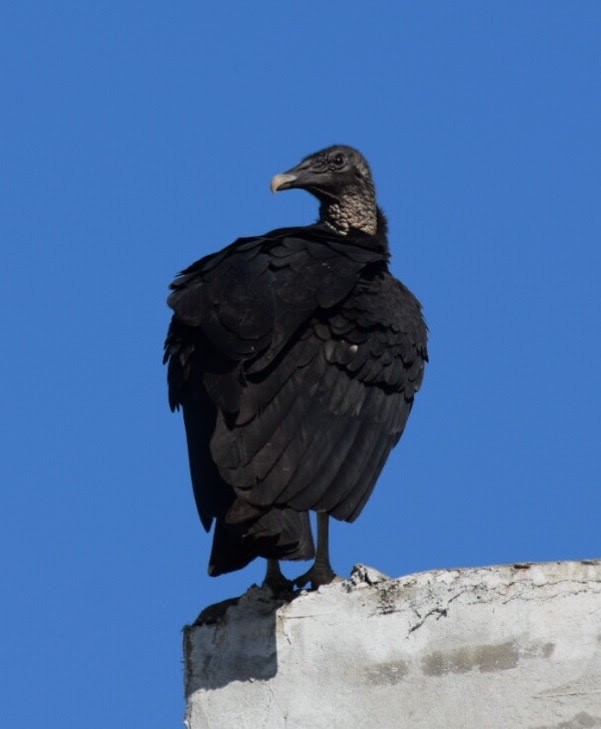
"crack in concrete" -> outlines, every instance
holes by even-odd
[[[278,614],[277,619],[282,633],[289,645],[293,645],[286,629],[286,619],[280,614]]]
[[[565,597],[572,597],[584,593],[590,593],[601,594],[601,589],[597,590],[583,589],[582,590],[559,592],[544,596],[538,595],[527,596],[523,594],[513,595],[502,601],[501,604],[505,605],[516,600],[522,600],[526,602],[537,601],[547,602],[554,599]],[[547,587],[551,585],[555,585],[560,583],[549,583],[544,585],[538,585],[535,587]],[[583,582],[575,582],[572,584],[587,584]]]
[[[431,610],[422,617],[415,611],[419,619],[420,617],[420,622],[410,627],[408,634],[409,635],[421,627],[426,621],[430,617],[435,614],[437,614],[437,621],[442,617],[447,617],[448,613],[448,609],[444,608],[436,607]]]
[[[433,615],[437,615],[437,620],[448,615],[449,605],[464,595],[470,595],[479,589],[484,591],[486,595],[498,594],[500,588],[510,589],[517,586],[528,586],[535,594],[530,596],[523,593],[512,595],[500,602],[504,605],[516,600],[531,601],[542,601],[546,602],[560,597],[570,597],[591,591],[591,581],[577,580],[567,578],[559,580],[540,583],[536,583],[532,580],[515,580],[488,590],[482,583],[475,583],[451,596],[444,603],[440,602],[423,616],[418,611],[414,610],[419,622],[409,627],[408,636],[419,628]],[[554,587],[561,584],[586,586],[584,590],[568,590],[544,596],[539,595],[540,588]],[[483,595],[476,595],[476,599],[467,600],[463,604],[468,605],[485,604],[490,601],[483,600]],[[402,611],[402,607],[396,609],[392,607],[378,611],[384,614],[394,613]],[[601,594],[601,582],[593,581],[592,585],[598,585],[598,589],[593,589],[593,592]]]

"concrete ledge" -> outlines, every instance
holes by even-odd
[[[187,707],[186,724],[189,729],[319,729],[324,728],[461,729],[579,729],[601,727],[601,560],[432,571],[392,580],[370,568],[356,566],[350,579],[310,593],[298,593],[290,601],[274,600],[268,590],[253,587],[241,598],[203,612],[198,623],[185,629],[184,638]]]

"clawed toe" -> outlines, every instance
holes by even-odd
[[[268,587],[275,595],[292,592],[294,591],[296,582],[283,577],[279,579],[264,580],[263,586]]]
[[[269,560],[268,565],[267,572],[264,580],[262,584],[270,589],[274,595],[286,594],[294,591],[295,587],[295,581],[289,580],[282,573],[276,560]]]
[[[319,586],[331,583],[336,577],[336,575],[329,565],[320,565],[314,564],[309,570],[294,580],[294,584],[297,588],[301,589],[311,582],[311,589],[317,589]]]

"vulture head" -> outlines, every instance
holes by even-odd
[[[271,182],[272,192],[290,189],[303,189],[314,195],[320,202],[320,222],[326,225],[339,235],[347,235],[353,230],[372,235],[376,233],[378,222],[378,213],[375,195],[375,190],[369,166],[364,157],[354,148],[343,145],[334,145],[306,157],[297,165],[286,172],[275,175]]]

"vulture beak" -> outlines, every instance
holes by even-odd
[[[271,189],[274,193],[281,190],[285,190],[294,188],[303,189],[308,189],[314,181],[315,175],[312,171],[312,161],[306,158],[297,165],[283,173],[275,175],[271,182]]]
[[[297,175],[289,173],[284,173],[276,174],[271,181],[271,190],[273,194],[280,190],[284,190],[293,187],[293,183],[297,180]]]

